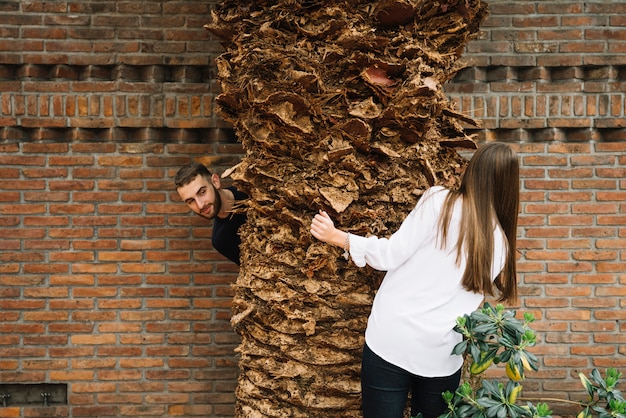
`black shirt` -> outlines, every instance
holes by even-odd
[[[212,241],[213,247],[220,253],[238,265],[240,265],[240,247],[241,239],[238,233],[238,229],[246,220],[246,215],[242,213],[234,213],[225,218],[216,217],[213,224]],[[232,191],[236,202],[247,199],[247,195],[231,186],[225,189]]]

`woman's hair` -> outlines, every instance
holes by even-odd
[[[192,162],[180,168],[177,173],[174,180],[177,189],[190,183],[199,175],[203,176],[209,181],[211,177],[211,173],[202,163]]]
[[[460,232],[457,243],[457,262],[460,262],[462,252],[467,255],[467,262],[461,285],[469,291],[493,296],[494,292],[491,280],[494,244],[493,230],[498,222],[507,239],[506,259],[504,268],[495,280],[495,285],[500,293],[498,301],[514,302],[517,297],[516,268],[516,234],[519,205],[519,163],[515,152],[505,143],[490,143],[479,148],[472,157],[467,167],[458,190],[450,192],[446,199],[440,219],[441,242],[445,242],[454,205],[458,198],[462,197],[462,212],[460,226]]]

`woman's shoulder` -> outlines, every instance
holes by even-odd
[[[432,186],[425,190],[421,196],[418,202],[417,207],[428,208],[434,212],[437,212],[444,202],[450,190],[444,187],[436,185],[437,186]]]
[[[439,185],[429,187],[422,196],[422,200],[423,199],[431,197],[438,199],[443,199],[448,195],[449,191],[449,189]]]
[[[436,185],[429,187],[426,191],[426,192],[431,193],[443,192],[447,192],[450,190],[445,187],[440,185]]]

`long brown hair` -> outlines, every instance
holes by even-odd
[[[445,243],[454,205],[458,198],[462,198],[462,211],[459,236],[456,245],[458,263],[462,254],[466,254],[467,262],[461,285],[469,291],[494,296],[494,291],[491,279],[494,243],[493,232],[496,220],[504,232],[507,242],[507,253],[504,268],[494,282],[499,292],[499,301],[515,302],[517,295],[516,268],[515,252],[516,248],[516,234],[519,204],[519,163],[515,152],[505,143],[490,143],[479,148],[472,157],[463,176],[459,190],[451,190],[445,201],[439,222],[442,243]]]

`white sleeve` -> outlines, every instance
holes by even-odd
[[[434,242],[436,233],[439,214],[439,206],[432,197],[435,192],[446,189],[439,187],[432,187],[427,190],[416,205],[403,222],[398,230],[388,238],[380,238],[373,236],[365,237],[349,234],[350,254],[353,261],[358,267],[363,267],[367,264],[377,270],[385,271],[392,270],[400,266],[426,243]]]

